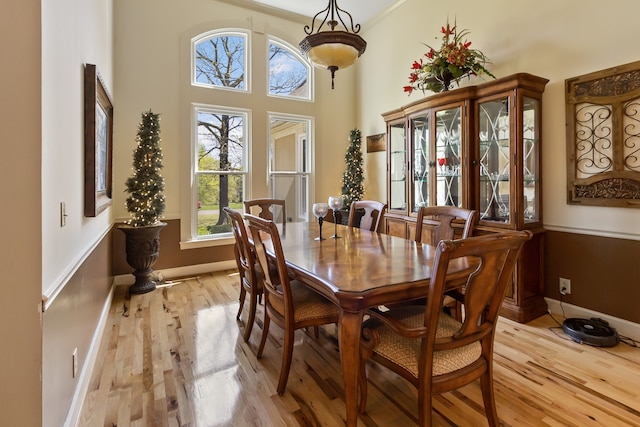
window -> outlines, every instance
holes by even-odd
[[[220,215],[222,208],[228,206],[234,209],[242,209],[245,191],[245,177],[247,168],[246,153],[248,152],[247,131],[249,111],[219,107],[195,106],[195,139],[194,143],[195,161],[195,185],[197,216],[195,235],[199,237],[220,235],[231,232],[231,225],[224,215]]]
[[[311,172],[310,147],[308,137],[311,127],[311,119],[292,115],[282,115],[270,114],[270,163],[269,172],[271,197],[286,200],[288,221],[306,221],[308,217],[309,191],[309,176]]]
[[[313,89],[313,72],[310,65],[291,44],[268,35],[237,28],[228,28],[209,31],[190,37],[187,57],[189,61],[181,66],[189,80],[181,82],[182,95],[190,114],[184,116],[185,139],[190,141],[185,147],[183,167],[191,172],[181,177],[184,197],[182,201],[182,218],[189,219],[181,222],[181,248],[188,248],[231,244],[233,240],[231,226],[221,209],[226,206],[236,210],[243,210],[243,201],[254,197],[275,197],[287,200],[288,221],[308,220],[308,204],[313,202],[313,145],[312,118],[292,114],[301,110],[300,103],[305,101],[304,110],[313,112],[311,101]],[[265,90],[253,91],[251,64],[259,64],[260,74],[257,78],[266,85]],[[281,112],[273,113],[268,109],[274,105],[274,96]],[[262,46],[263,50],[252,55],[251,45]],[[254,142],[250,137],[254,134],[258,136]]]
[[[309,78],[311,69],[309,64],[303,60],[299,53],[288,47],[282,42],[271,39],[269,43],[269,95],[282,96],[295,98],[310,99],[310,95]]]
[[[248,35],[240,31],[221,31],[207,34],[192,41],[193,51],[193,85],[242,91],[249,91],[249,73],[248,60],[249,52]]]

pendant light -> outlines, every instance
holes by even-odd
[[[354,26],[351,14],[338,7],[336,0],[329,0],[328,6],[313,17],[311,26],[305,25],[304,30],[307,35],[299,44],[300,49],[308,58],[314,66],[328,69],[331,73],[332,89],[334,88],[334,77],[337,70],[351,66],[366,49],[366,42],[357,34],[360,30],[360,24]],[[316,18],[325,13],[324,18],[314,34]],[[347,15],[351,25],[346,25],[341,14]],[[339,23],[347,31],[335,30]],[[321,30],[325,24],[331,29]]]

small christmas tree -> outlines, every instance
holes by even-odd
[[[361,132],[357,128],[350,131],[350,144],[345,155],[345,160],[346,168],[342,177],[342,189],[341,193],[344,200],[344,206],[348,209],[353,201],[361,200],[364,194],[363,179],[364,181],[364,173],[362,165],[363,159],[361,148]]]
[[[126,209],[131,215],[131,219],[126,223],[134,227],[139,227],[157,224],[165,208],[165,197],[162,193],[165,186],[164,179],[159,172],[163,166],[162,160],[163,156],[159,144],[161,140],[159,136],[159,114],[155,114],[150,110],[142,113],[142,120],[139,126],[136,139],[137,147],[134,152],[133,165],[134,174],[126,180],[126,192],[130,194],[126,201]]]

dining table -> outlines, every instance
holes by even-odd
[[[424,298],[428,293],[436,247],[389,235],[341,225],[334,225],[338,238],[330,237],[325,229],[325,238],[319,241],[319,224],[315,222],[291,222],[279,227],[282,247],[288,271],[290,276],[333,301],[341,310],[338,331],[339,348],[344,385],[344,394],[346,409],[346,426],[356,426],[358,415],[358,381],[360,357],[360,340],[363,317],[368,308]],[[458,259],[450,265],[447,274],[447,287],[453,288],[461,286],[473,265],[472,260]]]

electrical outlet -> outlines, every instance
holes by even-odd
[[[78,351],[77,347],[75,347],[72,356],[72,363],[73,361],[72,368],[72,377],[75,378],[76,378],[77,374],[78,364]]]
[[[571,294],[571,283],[570,279],[560,277],[559,280],[559,291],[561,295]]]

